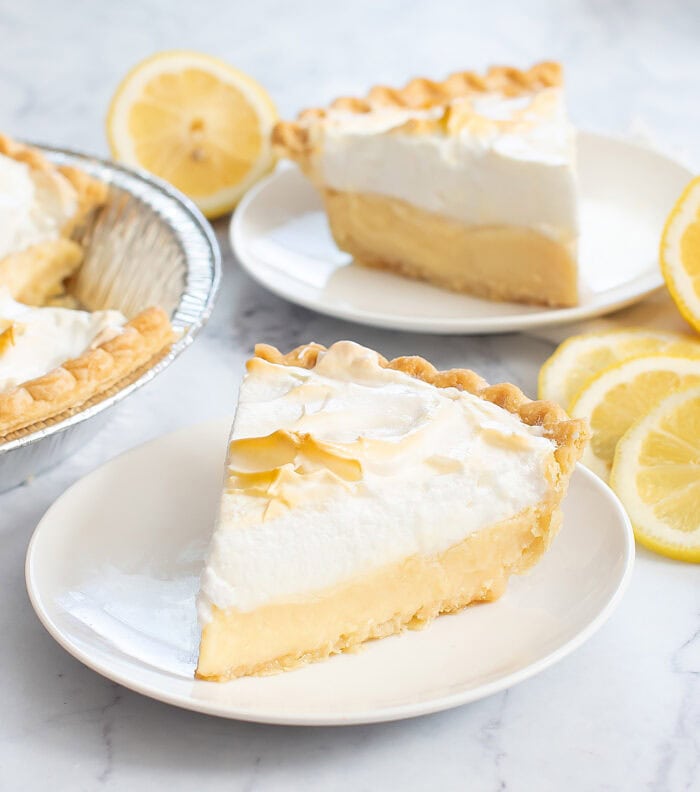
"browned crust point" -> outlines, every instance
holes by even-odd
[[[54,166],[49,162],[39,150],[16,141],[6,135],[0,134],[0,154],[25,164],[34,170],[38,170],[49,171],[54,170]]]
[[[108,192],[107,185],[76,168],[68,166],[56,166],[47,159],[39,150],[16,141],[5,135],[0,134],[0,154],[25,164],[33,170],[40,171],[50,175],[58,173],[68,180],[76,192],[78,205],[76,213],[62,230],[62,235],[67,237],[79,226],[85,221],[89,213],[105,203]]]
[[[107,185],[76,168],[68,166],[63,166],[58,169],[62,175],[66,177],[77,192],[78,207],[76,213],[69,223],[62,230],[63,236],[69,236],[75,229],[79,227],[87,220],[91,213],[98,209],[106,203],[109,189]]]
[[[0,442],[6,442],[35,430],[37,424],[55,416],[85,405],[89,401],[118,383],[123,386],[123,380],[159,358],[174,340],[174,334],[167,314],[160,308],[152,307],[143,311],[125,325],[117,336],[87,351],[80,357],[66,361],[63,365],[40,377],[24,383],[5,393],[0,394]]]
[[[396,358],[390,361],[379,354],[379,363],[383,367],[400,371],[436,387],[454,387],[468,392],[498,406],[519,417],[522,422],[530,426],[542,426],[545,435],[556,444],[555,458],[563,475],[568,476],[581,456],[589,437],[589,428],[585,419],[571,419],[563,408],[551,401],[531,400],[516,386],[510,383],[489,384],[479,375],[470,369],[454,369],[439,371],[425,359],[417,356]],[[319,354],[326,351],[326,347],[316,343],[311,343],[300,346],[286,354],[268,344],[256,344],[254,352],[256,357],[272,363],[309,369],[313,369],[317,362]]]
[[[562,67],[558,62],[542,61],[525,70],[507,66],[492,66],[484,74],[468,71],[453,73],[442,81],[435,81],[425,78],[414,78],[402,88],[394,88],[381,85],[374,86],[365,97],[341,97],[332,102],[329,107],[355,113],[367,113],[373,108],[391,106],[412,109],[426,109],[447,104],[453,100],[484,92],[499,92],[506,96],[515,96],[561,85],[563,81]],[[326,108],[311,108],[301,112],[295,121],[279,121],[272,130],[272,144],[280,155],[296,160],[305,158],[312,143],[310,138],[309,123],[323,118],[326,113]]]

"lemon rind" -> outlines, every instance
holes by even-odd
[[[278,118],[276,107],[263,87],[245,73],[216,57],[187,50],[168,50],[149,56],[132,67],[119,84],[110,102],[105,123],[108,143],[113,158],[128,165],[142,168],[127,128],[128,109],[150,78],[167,71],[163,66],[170,60],[179,70],[190,65],[208,69],[225,81],[241,90],[246,100],[254,109],[261,125],[261,151],[250,170],[240,182],[209,195],[192,197],[207,218],[213,219],[231,211],[249,188],[273,168],[276,161],[270,140],[271,130]]]
[[[660,268],[670,294],[683,317],[696,331],[700,332],[700,294],[696,293],[689,276],[678,256],[668,255],[674,250],[678,252],[680,237],[687,224],[684,220],[686,210],[696,216],[700,208],[700,177],[695,177],[686,187],[670,213],[663,228],[659,250]],[[687,295],[690,295],[695,304],[694,308],[688,304]],[[677,232],[679,237],[675,241],[670,238]],[[682,283],[685,288],[680,288]]]
[[[665,533],[674,529],[666,527],[641,499],[637,495],[634,479],[638,467],[635,463],[638,459],[642,443],[649,430],[657,426],[660,417],[692,398],[700,398],[700,386],[692,386],[676,392],[665,398],[648,413],[637,421],[630,427],[617,444],[610,476],[610,486],[620,498],[630,518],[637,541],[648,549],[674,559],[696,563],[700,563],[700,526],[692,533],[697,533],[697,544],[685,544],[667,540]],[[656,528],[648,526],[656,524]]]
[[[652,360],[662,361],[677,360],[695,364],[700,378],[700,358],[695,358],[684,355],[655,354],[653,355],[641,355],[635,356],[605,368],[588,381],[573,399],[569,413],[572,417],[584,418],[590,421],[595,406],[601,402],[600,396],[594,400],[592,399],[600,385],[601,380],[605,379],[612,372],[631,365],[640,360]],[[611,467],[607,462],[596,455],[589,444],[581,460],[583,464],[605,481],[609,479]],[[589,405],[582,397],[587,396],[592,405],[589,410]],[[651,367],[645,371],[654,371]],[[581,409],[582,403],[586,409]],[[643,369],[638,373],[643,373]]]

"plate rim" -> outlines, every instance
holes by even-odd
[[[631,523],[620,501],[608,485],[580,463],[576,464],[576,473],[588,479],[618,513],[625,554],[622,570],[613,591],[595,616],[571,638],[538,660],[488,683],[450,694],[415,703],[407,703],[357,712],[345,718],[342,714],[324,715],[293,715],[273,711],[219,704],[214,701],[160,690],[94,658],[70,640],[53,620],[42,599],[41,589],[33,569],[34,555],[44,532],[50,530],[47,518],[53,508],[80,484],[112,463],[142,449],[156,445],[164,438],[195,431],[206,431],[225,423],[221,417],[168,432],[125,451],[108,460],[76,481],[56,499],[42,516],[32,534],[26,553],[24,569],[26,590],[34,612],[51,637],[69,654],[85,666],[107,679],[148,698],[183,709],[235,721],[288,726],[341,726],[391,722],[444,711],[488,697],[530,679],[568,656],[592,637],[608,620],[622,600],[631,580],[635,558],[635,543]],[[192,684],[219,684],[192,678]],[[164,674],[163,669],[153,669],[152,673]]]
[[[607,290],[609,297],[605,305],[575,306],[568,308],[544,309],[527,314],[475,318],[471,317],[447,319],[431,317],[392,317],[373,311],[360,311],[340,306],[330,306],[298,295],[292,296],[276,282],[272,284],[258,274],[256,265],[248,260],[243,241],[245,219],[250,206],[262,192],[288,171],[298,171],[295,166],[281,163],[275,170],[246,192],[233,214],[228,228],[228,237],[235,258],[245,272],[258,284],[282,299],[320,314],[362,325],[398,331],[437,335],[476,335],[518,332],[573,323],[609,314],[645,299],[665,287],[661,272],[651,272]],[[619,136],[578,129],[577,136],[599,142],[616,144],[655,156],[684,171],[689,181],[693,174],[686,164],[651,146]],[[631,282],[638,285],[630,290]]]

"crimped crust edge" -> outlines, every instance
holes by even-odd
[[[525,425],[542,427],[546,437],[556,443],[555,458],[563,475],[568,477],[581,456],[590,435],[587,420],[570,418],[562,407],[551,401],[531,400],[516,386],[510,383],[501,383],[490,385],[480,375],[469,369],[438,370],[429,362],[420,356],[402,357],[389,360],[378,354],[379,363],[383,367],[400,371],[436,387],[454,387],[468,392],[500,407],[517,416]],[[255,357],[277,364],[303,368],[311,370],[315,367],[319,354],[326,351],[326,347],[314,342],[297,347],[285,355],[272,345],[256,344],[254,351]]]
[[[172,343],[174,334],[167,314],[160,308],[152,307],[144,310],[125,325],[119,334],[42,376],[23,383],[0,395],[0,444],[35,430],[37,424],[80,406],[119,383],[136,371],[153,364]]]
[[[453,73],[441,81],[434,81],[427,78],[415,78],[401,88],[393,88],[382,85],[373,86],[365,97],[339,97],[329,105],[329,109],[341,109],[348,112],[361,113],[369,112],[372,107],[391,106],[412,109],[427,109],[446,104],[455,99],[486,92],[498,91],[507,96],[518,96],[535,90],[559,86],[563,83],[562,66],[556,61],[542,61],[525,70],[507,66],[493,66],[482,75],[471,71]],[[315,107],[300,112],[295,121],[278,121],[273,128],[271,141],[278,154],[303,164],[313,148],[313,142],[308,122],[324,118],[326,108]]]
[[[76,191],[78,203],[76,213],[62,230],[62,236],[70,236],[73,231],[85,221],[88,215],[106,201],[108,190],[107,185],[76,168],[69,166],[56,166],[47,159],[38,149],[16,141],[8,136],[0,134],[0,154],[25,164],[33,170],[42,171],[48,174],[58,173],[65,177]]]

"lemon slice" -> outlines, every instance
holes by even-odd
[[[560,345],[541,368],[538,381],[538,393],[540,399],[552,400],[566,408],[570,407],[573,397],[582,389],[586,382],[602,370],[632,357],[654,354],[680,354],[690,356],[700,356],[700,343],[680,334],[634,328],[617,329],[573,336]]]
[[[652,355],[629,359],[602,371],[586,384],[583,389],[573,400],[570,411],[572,416],[587,418],[591,429],[591,440],[581,461],[604,480],[608,478],[617,443],[622,436],[633,423],[648,413],[668,394],[700,383],[700,359],[677,356]]]
[[[274,161],[270,141],[270,131],[277,118],[275,107],[265,90],[251,78],[224,62],[206,55],[187,51],[169,51],[159,53],[141,62],[130,71],[119,86],[111,102],[106,123],[107,134],[113,157],[129,165],[141,167],[168,181],[195,201],[207,217],[214,218],[231,210],[246,190],[273,166]]]
[[[700,177],[697,177],[688,185],[671,212],[663,231],[660,249],[660,260],[662,272],[671,295],[683,316],[696,330],[700,331]]]
[[[617,445],[611,475],[611,485],[622,501],[630,517],[637,539],[647,547],[664,555],[687,561],[700,562],[700,388],[696,387],[668,396],[649,413],[629,428]]]

